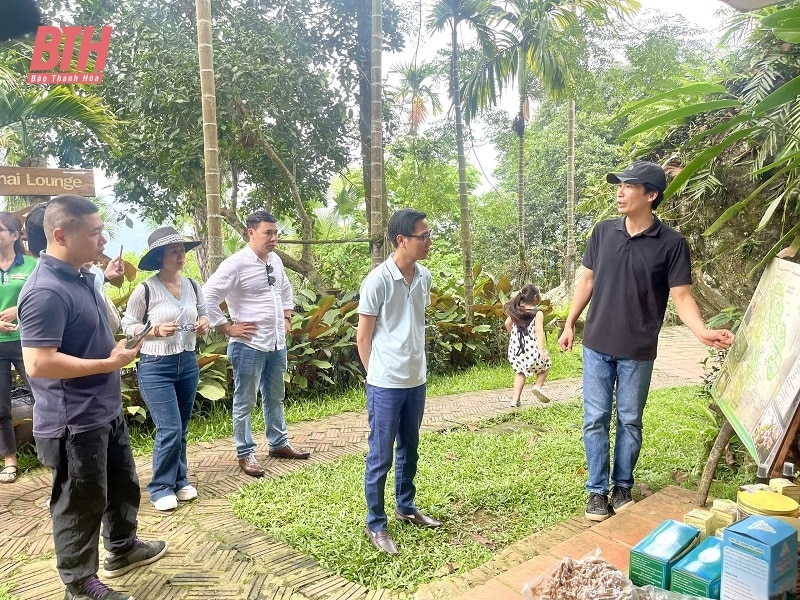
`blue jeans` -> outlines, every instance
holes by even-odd
[[[584,406],[583,441],[589,472],[586,488],[589,493],[609,494],[609,437],[614,388],[616,383],[616,436],[613,467],[610,478],[613,484],[625,488],[632,488],[634,481],[633,472],[638,459],[642,443],[642,419],[648,393],[654,362],[619,358],[598,352],[583,346],[583,384]]]
[[[152,478],[147,487],[150,497],[153,502],[190,484],[187,478],[188,466],[186,452],[188,429],[199,381],[199,370],[197,358],[194,352],[184,351],[178,354],[162,356],[142,354],[137,369],[139,389],[156,427],[152,464]]]
[[[426,385],[403,389],[382,388],[366,384],[368,422],[370,429],[365,474],[365,494],[367,506],[367,525],[371,531],[387,530],[387,517],[384,506],[386,479],[392,464],[394,442],[398,442],[394,451],[395,467],[395,494],[397,510],[404,514],[411,514],[415,509],[414,501],[416,492],[414,482],[418,461],[419,430],[421,425],[425,406]]]
[[[284,374],[287,370],[287,355],[285,347],[271,352],[260,351],[240,342],[231,342],[228,346],[228,358],[233,368],[234,384],[233,409],[232,413],[234,437],[238,460],[255,454],[256,445],[252,438],[251,415],[256,403],[258,390],[261,391],[266,434],[270,450],[276,450],[288,445],[288,434],[284,416],[284,397],[285,393]]]

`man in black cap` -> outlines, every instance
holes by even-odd
[[[585,268],[576,286],[571,307],[559,344],[565,352],[572,349],[575,323],[591,299],[583,337],[584,445],[589,473],[586,486],[589,497],[584,517],[593,521],[601,521],[633,504],[631,489],[634,482],[633,473],[642,444],[642,417],[647,398],[660,330],[670,295],[680,318],[704,344],[720,349],[728,348],[735,338],[730,331],[707,329],[690,290],[692,280],[688,244],[683,236],[659,220],[653,212],[663,199],[666,182],[664,170],[653,162],[637,161],[621,173],[609,173],[606,178],[609,183],[619,184],[616,199],[621,218],[602,221],[596,225],[590,237],[582,263]],[[610,479],[613,484],[609,500],[610,427],[614,387],[616,391],[616,438]]]

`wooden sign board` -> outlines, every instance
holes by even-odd
[[[57,169],[26,167],[0,167],[0,195],[33,196],[54,196],[62,194],[73,194],[85,197],[95,196],[94,174],[92,170]]]

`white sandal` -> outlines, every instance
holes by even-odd
[[[19,470],[17,465],[9,465],[0,470],[0,483],[8,484],[16,481],[18,474]]]

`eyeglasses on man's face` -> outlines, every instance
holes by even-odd
[[[429,231],[419,235],[410,234],[404,237],[416,238],[420,240],[421,242],[426,243],[432,241],[433,235],[431,231]]]
[[[268,275],[268,283],[270,286],[274,286],[276,281],[275,277],[270,274],[273,272],[273,268],[270,264],[266,264],[266,271]]]

